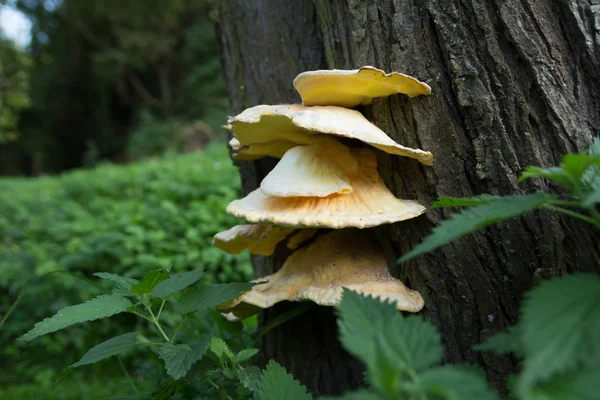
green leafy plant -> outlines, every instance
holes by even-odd
[[[208,348],[217,357],[220,368],[204,378],[219,391],[222,387],[214,383],[210,376],[217,374],[229,378],[239,379],[241,384],[250,390],[255,387],[259,375],[256,367],[243,368],[243,364],[253,357],[259,350],[249,347],[234,353],[223,339],[208,335],[197,337],[188,334],[183,340],[178,340],[183,326],[188,318],[192,318],[196,312],[214,307],[215,301],[213,294],[217,290],[224,301],[231,300],[252,287],[252,283],[218,284],[189,288],[201,279],[204,271],[200,269],[173,274],[167,269],[148,271],[140,281],[110,273],[96,273],[97,277],[111,282],[113,286],[112,293],[101,295],[82,304],[62,308],[53,316],[37,323],[34,328],[18,339],[22,341],[30,341],[47,334],[81,323],[109,317],[121,313],[131,313],[148,322],[152,330],[140,329],[111,338],[89,349],[80,360],[66,369],[67,374],[72,369],[96,363],[111,357],[124,355],[141,348],[150,348],[164,363],[166,373],[171,380],[178,380],[186,377],[193,365],[204,357]],[[165,316],[165,306],[168,303],[180,311],[175,319],[171,316],[170,321],[165,324],[161,318]]]
[[[519,324],[510,328],[507,332],[497,334],[475,348],[482,351],[511,352],[522,360],[521,372],[510,379],[512,389],[511,398],[522,400],[589,400],[597,398],[597,383],[600,377],[600,277],[589,274],[577,274],[543,282],[526,295]],[[366,365],[366,388],[336,398],[347,400],[390,400],[394,399],[421,400],[495,400],[501,397],[489,387],[484,372],[471,365],[440,365],[443,353],[440,336],[434,326],[417,315],[404,316],[396,310],[393,304],[384,303],[376,299],[345,290],[341,303],[338,307],[340,340],[344,347]],[[281,367],[266,368],[261,379],[266,382],[254,394],[264,394],[259,399],[285,398],[304,400],[313,397]]]
[[[505,196],[482,195],[466,199],[450,197],[444,197],[433,203],[431,208],[450,207],[471,207],[457,214],[453,214],[450,219],[442,221],[440,225],[433,229],[433,233],[407,253],[402,256],[399,261],[403,262],[436,249],[457,238],[500,221],[515,217],[539,208],[546,208],[587,222],[600,229],[600,214],[596,208],[600,201],[600,139],[596,138],[585,154],[567,154],[563,158],[560,166],[546,169],[535,167],[528,167],[520,177],[520,181],[535,178],[544,178],[562,186],[566,191],[566,196],[559,196],[542,192],[527,195]]]
[[[249,255],[231,256],[211,246],[212,238],[217,232],[228,229],[239,221],[224,212],[226,205],[240,195],[240,184],[236,168],[231,164],[225,146],[216,142],[203,152],[127,165],[101,165],[92,169],[75,171],[57,176],[32,179],[0,178],[0,343],[0,359],[8,366],[0,379],[0,387],[36,384],[50,388],[65,363],[74,363],[89,348],[106,338],[128,333],[135,329],[135,321],[119,315],[93,324],[79,324],[71,327],[68,334],[62,330],[52,335],[46,335],[26,346],[14,340],[36,322],[64,307],[103,295],[112,284],[108,279],[95,279],[94,274],[105,271],[128,278],[141,276],[148,271],[171,267],[173,273],[185,272],[201,265],[205,271],[200,284],[234,281],[246,281],[252,277]],[[108,373],[102,368],[88,367],[86,379],[102,380]],[[205,321],[210,327],[218,323],[209,318]]]

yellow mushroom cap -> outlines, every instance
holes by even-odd
[[[331,232],[318,238],[311,244],[293,253],[278,272],[260,279],[269,282],[256,285],[249,291],[229,302],[221,304],[216,308],[232,319],[242,319],[282,301],[312,301],[320,305],[331,306],[338,304],[341,299],[344,288],[370,295],[395,304],[397,309],[412,312],[419,312],[424,307],[424,300],[418,292],[409,289],[400,281],[392,277],[387,268],[387,262],[381,247],[369,232],[356,230],[341,230]]]
[[[434,156],[429,152],[403,146],[395,142],[380,129],[369,121],[358,111],[340,107],[326,106],[307,107],[300,105],[260,105],[245,110],[227,121],[232,127],[235,138],[243,145],[284,140],[301,145],[313,144],[315,134],[324,134],[360,140],[388,153],[417,159],[425,165],[432,165]]]
[[[415,201],[397,199],[386,187],[377,170],[377,162],[374,152],[369,149],[352,149],[351,153],[359,163],[358,168],[349,176],[353,191],[348,194],[335,194],[325,197],[277,197],[265,195],[260,188],[252,192],[245,198],[231,202],[226,209],[227,213],[254,223],[269,223],[282,226],[297,227],[325,227],[337,229],[350,227],[363,228],[396,222],[416,217],[425,212],[425,207]]]
[[[351,154],[350,149],[332,138],[321,137],[314,144],[305,146],[297,146],[286,152],[276,166],[263,180],[260,187],[263,193],[270,196],[283,197],[325,197],[335,193],[348,194],[353,190],[349,180],[349,175],[357,169],[358,163]]]
[[[306,106],[338,106],[351,108],[363,104],[371,104],[374,98],[388,96],[400,93],[405,94],[411,97],[431,94],[431,88],[426,84],[410,76],[397,72],[386,73],[382,70],[370,66],[366,66],[356,70],[320,70],[303,72],[296,77],[293,83]]]
[[[263,224],[249,224],[235,226],[229,230],[216,234],[213,239],[213,246],[231,254],[238,254],[247,249],[254,254],[267,255],[272,255],[277,244],[286,238],[295,229],[286,228]]]

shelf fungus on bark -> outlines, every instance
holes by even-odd
[[[369,121],[359,111],[333,106],[322,106],[308,107],[300,105],[259,105],[245,110],[241,113],[229,119],[228,123],[231,127],[235,138],[241,147],[278,141],[286,141],[300,145],[308,145],[314,143],[314,136],[323,134],[359,140],[388,153],[418,159],[423,165],[433,165],[433,155],[429,152],[423,150],[406,147],[395,142],[380,129]],[[255,156],[261,155],[255,150]]]
[[[247,145],[243,145],[235,138],[230,140],[229,144],[233,151],[232,158],[235,160],[247,161],[256,160],[267,156],[277,158],[282,158],[286,152],[292,148],[297,146],[297,144],[286,140],[279,140],[263,143],[255,143]]]
[[[338,304],[345,288],[361,293],[371,295],[394,304],[399,311],[419,312],[424,305],[424,300],[418,292],[409,289],[399,280],[392,277],[388,271],[386,259],[379,244],[370,232],[352,229],[340,231],[333,231],[317,238],[313,243],[294,252],[286,261],[281,269],[273,274],[257,280],[258,282],[267,281],[256,285],[249,291],[229,302],[220,305],[216,308],[231,319],[242,319],[250,316],[281,301],[312,301],[320,305],[331,306]]]
[[[358,163],[358,168],[348,173],[348,178],[353,191],[346,194],[334,194],[324,197],[279,197],[267,195],[259,188],[242,199],[231,202],[225,210],[230,214],[253,223],[266,223],[296,228],[332,228],[336,229],[347,228],[366,228],[405,220],[416,217],[426,210],[418,201],[397,199],[386,187],[377,170],[377,160],[373,150],[365,148],[349,150]]]
[[[226,231],[217,233],[213,239],[213,246],[214,246],[230,254],[236,255],[247,249],[254,254],[264,255],[268,256],[273,254],[278,243],[282,241],[294,231],[294,229],[264,224],[247,224],[245,225],[238,225]]]
[[[397,93],[405,94],[411,97],[431,94],[431,88],[426,84],[410,76],[397,72],[385,73],[384,71],[371,66],[366,66],[356,70],[320,70],[303,72],[296,77],[293,84],[300,95],[305,106],[321,106],[326,105],[346,107],[352,108],[361,105],[371,104],[375,97],[386,97]]]
[[[283,197],[324,197],[334,194],[347,194],[352,191],[349,176],[357,171],[358,162],[352,155],[349,148],[332,138],[321,136],[313,144],[305,146],[297,146],[287,151],[275,167],[263,180],[260,187],[262,193],[270,196]]]

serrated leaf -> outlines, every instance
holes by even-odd
[[[562,168],[558,167],[551,167],[546,169],[539,167],[533,166],[526,168],[519,178],[519,183],[527,179],[538,178],[544,178],[556,182],[569,189],[572,190],[576,187],[577,182],[568,174]]]
[[[187,272],[172,275],[167,279],[161,282],[155,286],[151,293],[151,296],[164,299],[182,290],[195,283],[203,276],[204,272],[202,268],[200,268]]]
[[[141,281],[134,285],[131,289],[132,292],[138,294],[144,294],[151,293],[156,286],[160,283],[169,278],[170,272],[164,269],[159,269],[161,270],[156,270],[147,272],[144,276]]]
[[[130,291],[133,285],[137,284],[138,280],[132,278],[124,277],[115,274],[104,272],[99,272],[94,274],[96,277],[113,282],[115,285],[116,289],[126,291]]]
[[[66,307],[60,310],[53,316],[35,324],[34,328],[17,340],[29,341],[41,336],[67,327],[74,324],[85,322],[108,317],[122,312],[127,310],[132,304],[126,297],[113,294],[111,295],[102,295],[86,302],[78,305]]]
[[[241,370],[239,368],[236,372],[236,376],[240,383],[246,388],[254,392],[258,386],[261,374],[262,371],[258,367],[254,366],[248,366]]]
[[[525,295],[520,327],[525,357],[524,367],[518,381],[518,389],[522,392],[532,387],[538,382],[548,379],[555,374],[566,373],[600,355],[600,277],[592,274],[577,274],[543,282]]]
[[[216,337],[212,337],[210,343],[210,350],[221,360],[225,354],[231,360],[235,359],[233,353],[229,347],[223,339]]]
[[[258,349],[254,348],[249,348],[241,350],[235,357],[234,360],[235,363],[242,363],[248,360],[258,353],[259,351]]]
[[[85,365],[91,364],[105,359],[110,357],[128,352],[136,346],[138,333],[133,331],[132,333],[128,333],[112,338],[100,344],[95,346],[86,352],[79,362],[74,363],[71,367],[76,368]]]
[[[500,398],[494,391],[489,388],[485,374],[473,368],[457,365],[447,365],[428,370],[419,375],[420,386],[422,393],[426,394],[428,398],[434,399],[455,400],[496,400]]]
[[[515,196],[508,196],[500,198],[489,203],[477,206],[452,215],[450,219],[442,221],[439,226],[435,227],[431,234],[409,252],[402,256],[398,262],[404,262],[413,258],[421,254],[429,252],[450,242],[455,239],[503,220],[518,216],[543,205],[553,198],[554,196],[540,192],[531,195]]]
[[[201,359],[206,352],[208,341],[206,339],[193,342],[189,344],[177,344],[167,343],[161,346],[158,350],[159,357],[164,360],[167,373],[168,375],[177,380],[185,376],[193,364]]]
[[[523,352],[523,346],[521,342],[521,336],[517,326],[513,326],[508,328],[506,332],[500,332],[490,337],[482,343],[473,347],[475,350],[482,351],[492,351],[496,353],[514,353],[519,356],[522,356]]]
[[[254,393],[254,400],[271,400],[275,399],[288,400],[313,400],[312,394],[307,393],[306,387],[301,385],[299,381],[294,379],[292,375],[288,373],[283,367],[273,360],[271,360],[261,375],[258,385]]]
[[[371,382],[377,389],[387,392],[396,392],[402,373],[409,371],[418,372],[442,360],[442,350],[439,334],[433,325],[417,316],[413,316],[406,318],[396,310],[394,305],[344,289],[342,300],[338,308],[339,317],[338,322],[341,342],[348,351],[360,359],[366,364]]]
[[[205,309],[209,309],[227,301],[234,299],[244,292],[249,290],[253,287],[254,283],[235,282],[237,283],[215,284],[199,287],[183,294],[179,301],[181,312],[185,313],[189,313]]]
[[[598,386],[600,379],[600,369],[584,369],[579,371],[558,377],[553,379],[549,382],[538,386],[526,394],[526,399],[535,400],[598,400],[600,392]]]
[[[445,207],[456,207],[475,206],[488,203],[495,200],[499,199],[502,197],[486,194],[485,194],[467,198],[443,197],[434,202],[430,206],[430,208],[433,209]]]

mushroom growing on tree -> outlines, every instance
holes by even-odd
[[[274,274],[258,279],[267,282],[258,284],[232,301],[219,305],[218,310],[228,315],[230,319],[244,319],[281,301],[312,301],[319,305],[330,306],[338,304],[341,299],[343,288],[370,295],[394,303],[397,309],[412,312],[419,312],[425,303],[419,293],[409,289],[400,281],[392,277],[388,271],[387,261],[379,244],[370,232],[356,229],[332,231],[319,237],[309,245],[298,250],[288,257],[282,268]]]
[[[375,97],[386,97],[397,93],[405,94],[411,97],[431,94],[431,88],[426,84],[412,77],[398,72],[386,73],[384,71],[371,66],[366,66],[356,70],[320,70],[303,72],[295,78],[293,84],[300,95],[305,106],[312,106],[331,105],[351,108],[360,105],[371,104]]]
[[[237,226],[214,237],[214,245],[235,255],[246,248],[256,254],[271,255],[275,250],[275,246],[296,228],[307,228],[291,239],[288,248],[294,250],[318,233],[316,228],[332,228],[338,230],[317,238],[314,242],[294,252],[278,272],[260,279],[267,281],[218,308],[230,319],[246,318],[281,301],[302,301],[311,300],[320,305],[336,305],[340,300],[343,287],[394,302],[399,310],[417,312],[424,306],[424,300],[418,292],[409,290],[389,273],[384,252],[372,232],[342,229],[347,228],[367,228],[414,218],[426,210],[417,201],[397,199],[387,188],[378,173],[375,151],[368,148],[349,148],[338,140],[345,138],[357,139],[387,152],[414,158],[428,166],[434,161],[431,153],[398,145],[357,111],[332,106],[310,107],[295,105],[268,106],[260,105],[246,110],[234,117],[229,118],[227,126],[235,135],[230,142],[235,157],[253,159],[261,155],[260,146],[264,146],[262,155],[273,155],[273,143],[284,143],[282,158],[257,189],[244,198],[230,203],[226,212],[256,224]],[[334,75],[355,75],[360,73],[363,78],[375,71],[375,81],[392,77],[370,67],[348,74],[337,70]],[[370,98],[391,93],[371,90],[364,94]],[[398,75],[396,79],[423,85],[412,78]],[[254,145],[254,152],[240,153]],[[334,87],[344,81],[331,83]],[[361,94],[357,88],[352,95]]]
[[[232,128],[238,153],[245,146],[260,144],[266,145],[271,142],[280,141],[292,142],[298,145],[308,145],[313,143],[315,135],[330,135],[340,138],[356,139],[391,154],[404,156],[417,159],[424,165],[433,165],[433,155],[429,152],[404,146],[395,142],[379,128],[370,122],[358,111],[346,108],[333,106],[320,106],[310,107],[294,104],[292,105],[260,105],[246,109],[241,113],[229,119],[228,123]],[[252,156],[259,156],[260,152],[254,151]],[[265,152],[263,155],[272,155]]]

